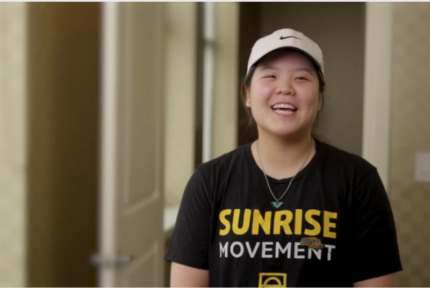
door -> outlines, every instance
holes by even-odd
[[[102,13],[103,17],[102,48],[102,114],[100,198],[99,254],[92,259],[99,267],[99,286],[163,286],[163,199],[162,195],[163,117],[163,82],[163,3],[103,3]]]

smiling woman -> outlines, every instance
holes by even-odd
[[[172,261],[171,286],[264,286],[274,282],[281,287],[296,286],[394,286],[394,272],[402,270],[399,254],[395,226],[390,204],[376,168],[360,157],[334,147],[315,138],[310,131],[323,104],[325,84],[323,56],[319,46],[302,33],[291,29],[281,29],[257,41],[252,50],[248,64],[248,71],[241,88],[241,96],[251,124],[256,124],[258,139],[199,166],[186,187],[174,232],[165,259]]]

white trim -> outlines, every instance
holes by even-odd
[[[0,220],[1,229],[0,236],[3,251],[0,263],[0,286],[28,286],[27,253],[26,241],[28,234],[27,212],[28,186],[27,178],[28,156],[26,146],[28,140],[27,105],[28,99],[27,60],[28,42],[27,11],[28,7],[27,3],[2,3],[0,5],[0,145],[0,200],[4,206],[3,215],[8,215]]]
[[[391,61],[392,39],[392,3],[387,2],[383,3],[374,2],[366,3],[366,23],[365,56],[364,94],[363,121],[363,157],[377,167],[379,174],[386,189],[388,192],[389,170],[390,138],[390,105],[391,83]]]
[[[102,3],[102,26],[101,91],[101,135],[100,146],[101,150],[100,165],[100,180],[99,235],[99,256],[108,258],[116,256],[115,241],[115,196],[117,173],[115,168],[117,167],[116,150],[117,129],[116,125],[117,121],[117,73],[118,61],[117,57],[118,21],[119,8],[117,3]],[[108,268],[104,265],[98,266],[98,286],[103,287],[111,287],[115,286],[115,274],[113,268]]]
[[[204,43],[203,86],[203,120],[202,137],[203,135],[202,144],[202,162],[206,162],[212,159],[212,150],[213,116],[213,105],[214,83],[214,54],[215,28],[214,15],[215,11],[214,3],[207,2],[203,4],[204,6]]]

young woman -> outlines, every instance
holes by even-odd
[[[252,50],[248,65],[248,71],[242,87],[242,99],[252,119],[257,124],[258,140],[199,166],[186,187],[177,221],[165,259],[172,262],[171,286],[252,286],[257,287],[325,286],[394,286],[394,272],[402,270],[398,249],[395,227],[390,204],[376,168],[361,158],[313,138],[311,131],[315,119],[323,104],[325,89],[322,53],[318,45],[301,33],[291,29],[281,29],[257,41]]]

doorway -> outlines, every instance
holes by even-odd
[[[326,93],[324,106],[318,118],[315,132],[324,136],[335,146],[357,155],[362,155],[364,74],[365,40],[365,15],[366,3],[294,3],[271,2],[267,3],[240,3],[240,24],[239,71],[238,80],[245,75],[248,58],[252,47],[256,40],[281,28],[291,28],[300,31],[318,43],[323,52],[325,67]],[[239,125],[238,144],[242,145],[255,139],[255,135],[244,125]],[[239,102],[238,123],[243,123],[246,113]]]

